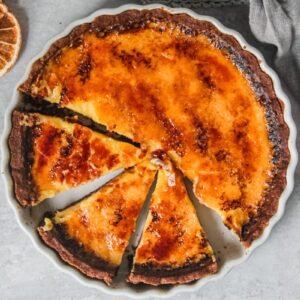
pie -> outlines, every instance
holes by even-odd
[[[277,210],[278,200],[285,185],[285,176],[289,155],[287,146],[288,129],[283,119],[283,107],[274,92],[271,79],[262,71],[256,58],[241,47],[233,37],[221,33],[209,22],[196,20],[186,14],[171,14],[162,9],[128,11],[116,16],[100,16],[91,23],[78,26],[66,37],[54,43],[46,55],[35,63],[27,81],[19,89],[35,98],[41,98],[84,115],[141,144],[150,152],[161,149],[167,153],[180,169],[193,183],[195,193],[201,202],[219,213],[228,227],[238,234],[243,242],[248,245],[261,234],[268,221]]]
[[[183,179],[183,177],[180,172],[169,167],[159,171],[155,189],[151,199],[149,211],[143,233],[135,255],[133,269],[128,279],[132,283],[145,283],[154,285],[183,283],[192,281],[217,271],[217,264],[211,247],[208,242],[203,229],[199,223],[195,210],[187,193]]]
[[[289,131],[284,119],[284,106],[275,94],[272,80],[261,68],[257,58],[241,46],[233,36],[222,33],[209,21],[197,20],[186,14],[173,14],[163,9],[127,10],[117,15],[101,15],[91,22],[77,26],[65,37],[58,40],[51,46],[45,55],[35,62],[27,79],[18,89],[25,95],[23,105],[29,97],[31,103],[47,103],[60,112],[58,117],[42,117],[42,123],[51,119],[56,125],[66,121],[59,118],[66,110],[76,116],[82,116],[130,140],[138,148],[107,138],[86,128],[81,130],[109,145],[109,154],[121,156],[114,167],[102,160],[94,170],[94,162],[81,164],[84,148],[81,144],[81,137],[75,136],[76,154],[70,169],[52,172],[56,160],[67,166],[70,158],[61,157],[59,143],[46,148],[56,153],[45,169],[46,176],[54,176],[54,180],[44,181],[37,186],[34,180],[39,179],[31,165],[28,173],[21,170],[32,154],[32,150],[22,147],[22,133],[29,125],[19,125],[14,116],[10,146],[12,158],[12,174],[16,187],[16,197],[21,202],[32,205],[61,191],[95,178],[115,168],[132,166],[141,161],[155,160],[160,170],[158,178],[159,184],[152,200],[152,206],[166,217],[155,223],[150,212],[129,280],[133,282],[141,281],[152,284],[187,282],[216,271],[215,259],[183,186],[182,175],[192,182],[194,193],[200,202],[218,213],[226,226],[238,235],[243,245],[248,248],[263,232],[272,216],[276,213],[280,197],[286,185],[286,172],[290,157],[288,146]],[[172,244],[171,252],[161,261],[154,258],[155,248],[143,253],[145,243],[161,244],[165,239],[152,236],[148,229],[152,226],[167,233],[166,240],[173,239],[177,230],[168,228],[166,219],[172,215],[158,204],[167,202],[174,210],[174,218],[183,214],[177,203],[181,200],[192,221],[181,224],[188,234],[186,242],[193,254],[189,255],[184,242],[181,247]],[[164,162],[170,160],[175,169],[176,186],[167,186]],[[201,241],[199,248],[191,242],[193,233]],[[79,125],[75,122],[67,126],[72,133]],[[163,193],[164,186],[171,191],[169,200]],[[64,180],[66,171],[72,178],[71,182]],[[136,186],[140,187],[141,183],[137,179]]]
[[[60,256],[66,261],[77,268],[82,272],[91,277],[103,280],[109,285],[121,263],[123,255],[131,235],[134,231],[136,220],[140,212],[150,187],[153,182],[156,171],[154,167],[149,163],[141,163],[125,172],[89,196],[75,204],[63,210],[57,212],[51,217],[45,217],[44,221],[38,229],[39,234],[48,245],[57,251]]]
[[[48,198],[54,197],[57,193],[85,183],[101,176],[113,170],[123,168],[127,168],[142,160],[143,156],[141,150],[130,144],[115,140],[107,136],[75,123],[68,122],[60,118],[48,116],[36,113],[30,113],[14,111],[12,121],[13,125],[9,140],[9,144],[11,151],[11,170],[14,183],[15,194],[18,201],[24,206],[33,206]]]

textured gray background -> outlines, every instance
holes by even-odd
[[[300,237],[299,233],[300,225],[300,206],[299,197],[300,193],[299,174],[298,168],[296,178],[296,187],[292,196],[288,201],[285,214],[281,221],[276,225],[266,243],[257,249],[247,261],[235,268],[224,278],[216,282],[209,283],[196,293],[190,294],[180,294],[172,299],[221,299],[300,299]],[[72,278],[60,272],[41,254],[33,247],[29,239],[17,225],[13,213],[4,196],[0,201],[0,300],[15,299],[120,299],[120,297],[113,297],[103,294],[99,291],[84,287]],[[104,7],[114,7],[127,2],[126,1],[72,0],[63,1],[59,0],[7,0],[7,3],[19,18],[23,33],[23,45],[20,57],[16,65],[9,74],[0,79],[0,117],[2,121],[6,107],[10,101],[14,87],[23,74],[30,59],[40,51],[48,39],[60,32],[72,21],[87,16],[95,10]],[[230,26],[233,17],[226,15],[226,8],[222,8],[218,16]],[[300,124],[300,116],[299,105],[293,102],[293,112],[298,128]],[[271,58],[272,49],[262,45],[258,46]],[[247,22],[247,10],[238,16],[242,22]],[[242,32],[248,40],[252,37],[249,30]],[[4,189],[2,179],[0,185],[0,192]],[[1,120],[0,127],[1,133],[4,125]]]

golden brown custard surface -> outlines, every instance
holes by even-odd
[[[39,78],[32,86],[31,92],[91,118],[95,121],[144,145],[150,150],[162,149],[167,152],[176,164],[193,183],[195,191],[201,202],[219,212],[228,226],[240,234],[242,226],[248,222],[250,217],[255,215],[269,181],[272,168],[272,146],[268,138],[266,121],[263,107],[258,101],[246,78],[231,61],[225,51],[215,48],[204,35],[190,36],[182,33],[176,26],[162,22],[151,23],[137,30],[121,33],[114,32],[99,38],[93,33],[84,33],[80,43],[72,48],[64,48],[59,55],[49,61]]]
[[[149,264],[157,268],[171,267],[175,269],[190,264],[197,263],[208,257],[214,259],[213,252],[206,238],[203,230],[197,218],[196,212],[189,198],[184,184],[182,175],[177,171],[169,171],[159,170],[156,187],[151,199],[149,213],[146,222],[144,231],[134,259],[134,264]]]
[[[111,181],[90,196],[84,199],[77,204],[57,213],[54,218],[54,224],[63,224],[69,238],[74,240],[85,248],[86,252],[91,252],[114,267],[120,265],[124,251],[128,244],[129,239],[135,227],[135,223],[154,178],[156,171],[149,163],[142,163],[133,168],[126,171],[112,181]]]
[[[121,168],[126,168],[135,164],[141,160],[143,156],[140,150],[129,144],[118,141],[99,133],[93,131],[86,127],[74,123],[70,123],[58,118],[45,116],[38,114],[31,114],[30,116],[24,115],[24,125],[32,128],[32,139],[34,158],[31,173],[39,194],[39,200],[42,200],[68,188],[80,185],[88,181],[99,177],[107,172]]]

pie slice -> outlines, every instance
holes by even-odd
[[[217,271],[217,263],[213,251],[197,218],[196,212],[188,196],[181,173],[170,168],[166,168],[159,171],[156,187],[151,199],[149,212],[146,221],[143,233],[135,255],[133,268],[129,276],[128,281],[135,284],[140,283],[144,283],[154,285],[184,283],[193,281]]]
[[[30,113],[14,111],[12,120],[13,126],[9,140],[9,145],[11,152],[11,170],[14,183],[15,196],[22,206],[30,206],[35,205],[47,198],[53,197],[57,193],[85,183],[101,176],[110,171],[122,168],[127,168],[134,165],[142,160],[143,154],[140,149],[135,147],[130,144],[118,141],[76,123],[71,123],[56,117],[52,117],[36,113]]]
[[[121,263],[122,257],[134,230],[136,221],[148,192],[153,181],[156,171],[152,164],[144,162],[128,170],[89,196],[64,210],[58,211],[51,217],[45,217],[43,224],[37,229],[45,243],[56,251],[64,261],[78,269],[86,275],[90,277],[103,280],[109,285],[115,275],[117,270]]]
[[[79,25],[67,36],[54,43],[45,56],[35,63],[27,80],[20,86],[19,90],[37,98],[41,98],[86,116],[139,143],[150,152],[163,150],[193,183],[195,192],[202,203],[218,212],[228,227],[237,233],[247,247],[260,236],[272,216],[276,213],[280,196],[286,185],[286,172],[289,160],[288,140],[289,132],[283,116],[284,109],[275,93],[272,80],[261,68],[258,60],[238,43],[233,36],[224,34],[208,21],[197,20],[185,14],[172,14],[162,9],[142,10],[130,10],[114,16],[99,16],[92,23]]]

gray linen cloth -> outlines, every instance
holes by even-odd
[[[249,19],[251,29],[257,39],[263,42],[275,45],[277,49],[275,60],[275,66],[282,80],[287,86],[290,92],[293,94],[294,98],[300,102],[300,20],[300,0],[252,0],[250,3],[250,10]]]

